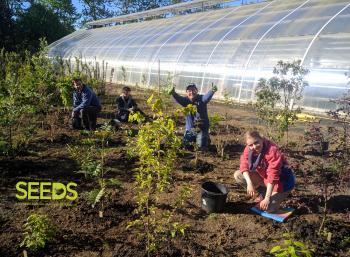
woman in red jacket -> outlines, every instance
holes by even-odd
[[[245,133],[246,146],[240,160],[240,169],[235,172],[234,177],[239,184],[246,185],[248,195],[258,198],[256,200],[259,204],[259,208],[268,212],[273,212],[277,211],[281,203],[289,194],[295,185],[295,180],[293,172],[288,166],[288,164],[282,153],[274,143],[264,138],[256,131],[254,131]],[[266,190],[265,197],[262,192]]]

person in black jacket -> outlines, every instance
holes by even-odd
[[[134,99],[133,99],[131,95],[131,91],[130,87],[126,86],[122,88],[122,94],[116,99],[117,109],[116,119],[120,121],[121,122],[128,122],[129,114],[136,111],[140,112],[144,117],[146,115],[138,108],[136,103]]]

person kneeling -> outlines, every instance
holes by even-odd
[[[116,118],[118,122],[128,122],[129,117],[130,113],[135,112],[140,112],[143,116],[147,116],[138,108],[136,103],[134,99],[133,99],[131,95],[131,91],[130,87],[124,86],[126,87],[123,87],[121,95],[116,99],[117,109],[117,111]]]
[[[234,175],[236,182],[242,185],[246,186],[247,194],[252,197],[256,197],[259,209],[272,213],[278,210],[282,201],[288,196],[295,185],[295,178],[292,169],[288,167],[288,164],[284,156],[275,144],[269,140],[263,137],[256,131],[254,131],[245,133],[246,146],[240,160],[240,170],[237,170]]]
[[[96,128],[97,114],[102,110],[101,105],[99,100],[96,95],[90,87],[82,83],[81,78],[73,78],[72,83],[74,88],[73,99],[73,109],[71,117],[72,117],[72,127],[75,129],[82,129],[81,120],[83,123],[84,129],[89,130],[95,130]]]
[[[190,83],[186,88],[186,97],[182,96],[175,92],[175,87],[171,88],[171,89],[168,93],[173,96],[173,97],[177,103],[184,107],[188,106],[190,104],[196,106],[197,111],[194,115],[190,114],[186,115],[186,130],[183,139],[183,145],[187,148],[189,148],[191,144],[195,142],[199,150],[205,151],[208,150],[210,140],[209,137],[209,119],[208,114],[207,105],[210,101],[217,90],[217,87],[213,84],[212,87],[207,93],[203,95],[198,93],[198,89],[194,83]]]

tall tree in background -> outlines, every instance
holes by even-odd
[[[153,0],[149,1],[143,0],[136,0],[136,12],[148,10],[158,8],[164,6],[170,5],[171,3],[171,1],[167,0]]]
[[[45,6],[53,11],[58,17],[60,21],[69,32],[73,32],[75,30],[74,26],[76,22],[80,17],[80,15],[78,14],[76,9],[72,3],[72,0],[38,0],[35,2],[37,2]]]
[[[17,22],[18,30],[20,33],[17,35],[20,49],[25,49],[34,52],[38,49],[39,45],[39,39],[45,37],[48,43],[53,42],[66,35],[70,33],[66,28],[60,21],[59,16],[50,9],[41,4],[33,3],[27,10],[27,11],[20,15]]]
[[[16,50],[16,35],[17,33],[16,18],[19,14],[23,12],[22,7],[23,0],[1,0],[0,3],[0,49],[3,48],[12,51]]]
[[[83,17],[81,23],[83,24],[89,21],[101,19],[111,17],[115,15],[115,12],[112,10],[110,10],[114,1],[112,0],[78,0],[83,4],[83,8],[82,13]]]
[[[0,0],[0,49],[4,48],[8,51],[13,51],[20,52],[26,50],[34,52],[38,49],[40,38],[45,37],[49,43],[50,43],[74,31],[74,24],[79,16],[76,13],[76,9],[72,4],[72,0]]]
[[[114,5],[117,9],[117,15],[123,15],[138,12],[144,11],[164,6],[171,4],[171,0],[116,0],[115,2],[114,0]]]
[[[11,9],[9,7],[7,3],[9,1],[2,1],[4,2],[0,2],[0,37],[1,39],[0,44],[0,48],[10,49],[13,50],[12,47],[14,44],[14,26],[13,13]]]

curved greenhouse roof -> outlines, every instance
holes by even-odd
[[[149,86],[158,84],[158,70],[160,66],[160,80],[165,81],[171,78],[179,90],[184,88],[190,82],[195,82],[202,92],[206,91],[212,82],[219,86],[218,98],[227,93],[236,100],[246,102],[254,100],[254,90],[260,77],[268,78],[272,76],[272,70],[279,60],[289,61],[301,59],[303,66],[311,70],[307,78],[309,84],[304,91],[304,97],[300,105],[310,110],[321,111],[332,107],[329,99],[338,97],[347,90],[347,77],[345,73],[350,71],[350,2],[343,0],[309,0],[299,1],[276,0],[261,3],[228,8],[167,18],[92,29],[81,29],[57,41],[50,45],[50,56],[60,55],[65,58],[80,57],[89,62],[105,64],[108,77],[114,82],[126,79],[127,83]]]

